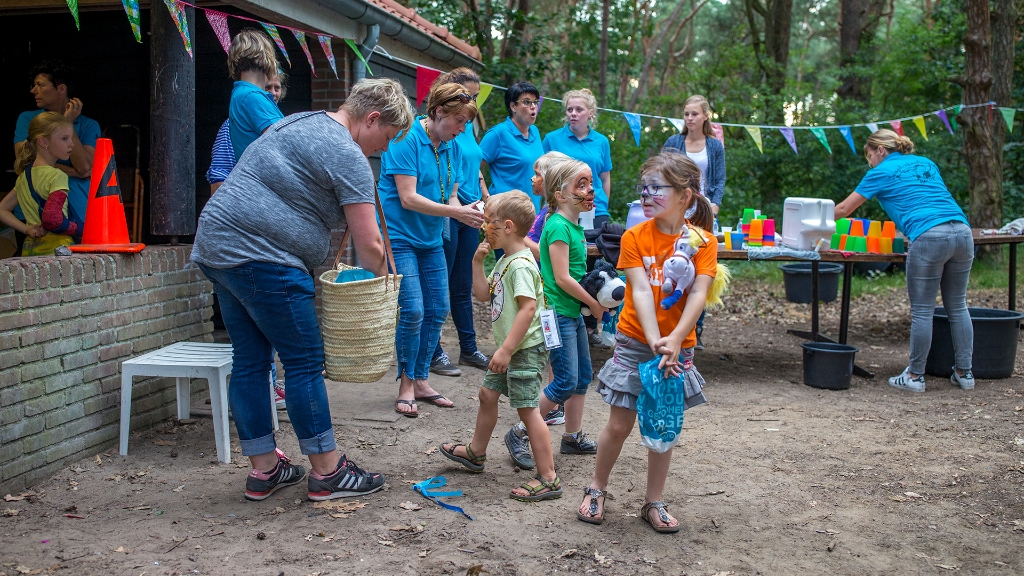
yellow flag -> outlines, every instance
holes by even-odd
[[[929,140],[928,139],[927,133],[923,116],[917,116],[912,118],[912,120],[915,125],[921,133],[925,140]]]
[[[761,132],[759,126],[744,126],[746,130],[750,135],[753,140],[761,153],[763,154],[763,149]]]
[[[480,91],[477,98],[477,106],[482,107],[489,96],[494,86],[486,83],[480,83]]]

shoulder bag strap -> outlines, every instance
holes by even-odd
[[[375,184],[374,192],[376,209],[381,225],[382,235],[385,247],[385,265],[390,267],[393,288],[397,290],[397,270],[388,231],[386,220]],[[351,229],[346,220],[346,228],[334,265],[334,269],[338,269],[342,255],[349,241]],[[385,286],[387,289],[387,284],[385,281]]]

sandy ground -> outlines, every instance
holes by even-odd
[[[1024,393],[1020,353],[1013,378],[979,382],[974,392],[963,392],[943,379],[929,377],[927,393],[914,395],[889,389],[884,378],[904,368],[909,327],[908,309],[903,292],[855,300],[850,341],[861,349],[857,362],[878,372],[876,380],[855,378],[849,391],[821,391],[803,384],[799,341],[784,330],[808,325],[808,306],[784,303],[781,288],[736,282],[727,309],[708,318],[707,349],[696,356],[710,403],[687,412],[682,443],[676,448],[665,499],[684,527],[678,535],[657,535],[637,518],[645,485],[646,453],[635,430],[613,472],[606,524],[594,527],[574,519],[594,457],[556,455],[556,467],[567,488],[564,499],[531,505],[509,500],[508,489],[532,476],[512,466],[500,437],[514,421],[513,411],[504,403],[484,475],[471,475],[457,468],[435,451],[438,442],[470,439],[481,372],[468,367],[461,378],[433,377],[433,385],[458,403],[451,411],[420,405],[420,419],[405,419],[392,412],[393,373],[375,385],[328,384],[340,448],[363,468],[388,474],[387,490],[334,508],[318,508],[305,499],[305,484],[287,488],[260,504],[242,498],[246,468],[237,452],[233,464],[216,463],[211,421],[202,417],[185,424],[172,421],[132,437],[130,456],[119,457],[114,449],[58,473],[22,499],[0,503],[0,574],[475,574],[849,574],[1024,573]],[[409,485],[440,474],[466,496],[449,500],[473,515],[473,521],[422,498]],[[588,400],[585,429],[597,436],[609,410],[595,394]],[[1002,291],[971,292],[972,306],[1003,307]],[[823,305],[823,331],[836,333],[839,303]],[[278,439],[284,450],[299,459],[296,440],[285,422]],[[483,350],[493,350],[490,334],[480,337]],[[457,349],[450,329],[445,331],[449,351]],[[609,355],[605,350],[593,358],[598,368]]]

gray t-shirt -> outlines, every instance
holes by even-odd
[[[311,271],[328,257],[330,248],[330,230],[344,226],[345,220],[342,208],[345,204],[374,203],[374,179],[369,163],[347,129],[322,111],[294,114],[274,124],[246,150],[225,182],[211,198],[201,213],[191,260],[215,268],[229,268],[253,261],[272,263]]]

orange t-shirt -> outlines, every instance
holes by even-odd
[[[644,267],[653,292],[659,328],[662,337],[669,335],[679,322],[689,294],[685,293],[676,305],[667,310],[660,309],[660,302],[669,294],[662,294],[663,264],[673,253],[678,235],[666,235],[658,230],[653,220],[648,220],[629,229],[622,236],[618,268],[624,270],[629,268]],[[616,328],[631,338],[648,343],[633,304],[633,293],[627,277],[624,305]],[[705,275],[715,278],[717,271],[717,242],[705,233],[705,240],[692,259],[697,275]],[[696,332],[691,331],[681,345],[686,348],[696,345]]]

